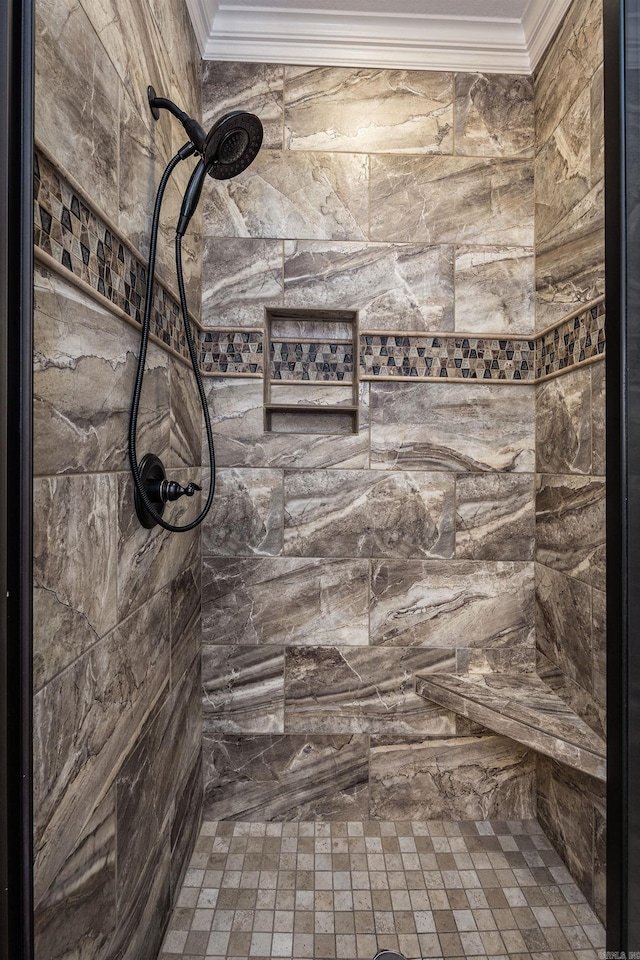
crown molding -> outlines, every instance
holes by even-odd
[[[571,0],[530,0],[522,19],[424,15],[418,16],[393,13],[329,12],[322,8],[306,9],[281,7],[243,6],[211,0],[186,0],[203,58],[208,60],[405,69],[499,72],[529,74],[533,72],[552,38]]]

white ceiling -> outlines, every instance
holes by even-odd
[[[531,73],[535,68],[571,0],[186,0],[204,59],[348,66],[369,66],[402,69],[439,69]]]

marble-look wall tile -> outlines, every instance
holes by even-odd
[[[370,767],[370,815],[372,819],[397,820],[474,820],[530,818],[535,815],[535,757],[526,748],[500,736],[487,735],[443,740],[411,738],[372,737]]]
[[[220,62],[204,60],[202,74],[203,122],[205,129],[209,129],[218,118],[232,110],[245,110],[258,116],[262,123],[264,132],[263,149],[280,149],[283,144],[283,94],[284,66],[262,63]]]
[[[602,589],[605,581],[605,485],[603,480],[590,477],[549,476],[545,475],[538,477],[536,503],[536,559],[547,566]]]
[[[216,447],[216,460],[219,467],[320,468],[367,468],[369,461],[369,383],[359,385],[359,430],[357,434],[334,435],[308,434],[281,434],[265,431],[264,418],[264,390],[262,381],[234,378],[211,378],[205,384]],[[304,390],[305,402],[327,402],[327,388],[310,386]],[[292,397],[289,393],[286,401],[291,403]],[[281,392],[276,395],[280,403]]]
[[[456,653],[456,666],[458,674],[508,673],[525,674],[536,674],[536,652],[532,643],[526,646],[501,648],[457,648]],[[462,732],[458,723],[456,733]],[[457,720],[461,719],[458,715]]]
[[[34,699],[34,820],[36,900],[47,890],[76,844],[95,807],[167,680],[169,671],[169,588],[161,591],[39,692]]]
[[[366,155],[350,154],[322,154],[261,150],[256,159],[246,171],[233,179],[212,183],[204,197],[204,227],[206,236],[231,237],[362,240],[367,237],[369,225],[369,163]]]
[[[429,154],[451,153],[453,146],[453,74],[433,71],[414,71],[362,68],[287,66],[285,93],[285,143],[290,150],[305,150]]]
[[[264,327],[264,307],[283,305],[283,246],[281,240],[253,239],[244,237],[219,239],[207,236],[204,241],[202,313],[201,320],[205,327]]]
[[[532,161],[516,159],[490,159],[455,157],[412,157],[372,156],[371,161],[371,240],[432,243],[473,243],[497,245],[529,246],[533,244],[533,166]]]
[[[180,94],[183,108],[191,115],[199,119],[202,114],[202,59],[188,9],[180,0],[148,0],[150,10],[162,40],[167,60],[172,70],[171,87],[173,100]],[[174,152],[184,143],[184,136],[179,124],[172,124]]]
[[[561,669],[563,673],[580,684],[589,692],[593,690],[592,673],[593,654],[591,640],[591,589],[587,584],[538,563],[536,567],[536,643],[539,650]]]
[[[456,251],[455,272],[455,326],[458,331],[477,333],[529,334],[533,332],[535,325],[535,280],[533,250],[525,247],[479,247],[459,246]]]
[[[115,788],[112,787],[96,808],[78,842],[59,871],[56,880],[36,905],[34,918],[35,932],[35,955],[43,960],[66,960],[71,957],[80,959],[93,958],[100,960],[107,955],[106,948],[114,932],[116,919],[115,884]]]
[[[288,307],[358,309],[360,329],[431,331],[453,330],[454,275],[453,250],[450,246],[424,246],[412,244],[327,243],[291,240],[284,244],[284,304]]]
[[[566,864],[573,878],[589,901],[593,902],[593,879],[595,812],[604,802],[605,785],[596,780],[539,754],[537,760],[537,816],[546,834]]]
[[[570,677],[558,664],[548,658],[539,650],[536,657],[536,673],[554,693],[582,719],[603,741],[606,737],[606,711],[603,704],[599,704],[591,693],[587,691],[583,685]]]
[[[533,560],[535,548],[535,483],[533,474],[483,474],[456,477],[456,557],[462,559],[485,560]]]
[[[171,687],[175,688],[200,652],[202,627],[201,622],[201,592],[202,570],[199,556],[193,566],[183,569],[171,583]]]
[[[195,375],[192,368],[173,358],[169,358],[170,404],[170,452],[165,465],[167,469],[174,468],[200,466],[202,459],[202,410]]]
[[[371,383],[371,465],[379,469],[434,470],[449,470],[465,472],[532,472],[534,468],[534,387],[525,387],[506,391],[500,386],[419,383]]]
[[[368,817],[368,736],[245,735],[204,736],[205,801],[204,816],[208,819],[259,820],[348,820]]]
[[[221,469],[216,472],[216,488],[212,507],[202,526],[203,555],[225,557],[262,556],[276,556],[282,553],[283,539],[283,515],[284,503],[282,471],[266,469]]]
[[[588,85],[573,103],[551,136],[537,153],[535,165],[536,226],[536,241],[541,242],[549,233],[583,198],[592,187],[590,139],[584,132],[590,128],[591,118],[590,89]]]
[[[591,640],[593,652],[593,689],[595,698],[600,707],[606,708],[607,694],[607,674],[606,663],[607,659],[606,612],[607,597],[605,592],[593,588],[592,593],[592,636]]]
[[[395,647],[379,648],[361,647],[293,647],[286,650],[285,725],[286,733],[372,733],[392,735],[455,735],[455,719],[453,715],[427,702],[415,693],[415,673],[420,672],[449,672],[455,669],[455,654],[453,650],[432,650]]]
[[[602,0],[577,0],[570,7],[568,13],[536,74],[535,101],[536,144],[541,144],[547,141],[583,88],[587,85],[603,58],[602,41]]]
[[[200,831],[203,794],[203,776],[202,751],[200,746],[190,774],[181,792],[176,793],[175,809],[171,831],[171,901],[175,905],[180,888]]]
[[[38,691],[117,624],[116,583],[117,544],[116,535],[117,506],[115,478],[107,473],[88,476],[46,478],[34,481],[34,687]]]
[[[115,69],[82,6],[75,0],[40,0],[36,10],[35,35],[37,39],[35,67],[35,128],[38,138],[79,181],[88,185],[102,210],[116,221],[118,216],[118,79]]]
[[[602,922],[606,924],[607,859],[607,826],[606,803],[604,799],[594,804],[594,836],[593,879],[593,903],[596,913]]]
[[[605,476],[606,466],[606,368],[604,362],[591,365],[591,420],[592,460],[591,471],[593,475]]]
[[[257,558],[230,560],[205,557],[203,561],[203,609],[202,638],[204,644],[279,644],[283,645],[364,644],[368,642],[369,587],[369,566],[367,560],[339,560],[288,558]]]
[[[534,647],[534,581],[532,564],[457,561],[378,561],[372,565],[371,640],[373,644],[451,648],[464,647],[483,648],[501,648]]]
[[[454,482],[450,475],[439,473],[383,473],[368,471],[346,471],[340,474],[337,485],[335,472],[322,470],[308,471],[285,472],[284,550],[290,556],[380,557],[452,557],[454,548]]]
[[[169,583],[179,571],[192,565],[198,557],[200,549],[200,533],[199,528],[176,536],[157,526],[149,530],[142,527],[135,512],[134,504],[133,481],[130,474],[118,474],[118,615],[121,620],[151,596],[162,586]],[[185,497],[167,507],[162,518],[179,525],[189,522],[197,516],[201,508],[202,493],[190,498]],[[193,468],[189,470],[171,470],[171,478],[184,485],[192,480],[200,484],[200,472]]]
[[[592,439],[591,432],[591,414],[592,392],[591,367],[582,367],[574,370],[565,375],[538,385],[536,389],[536,469],[542,473],[569,474],[589,474],[591,470]]]
[[[594,74],[591,83],[591,183],[595,185],[604,175],[604,148],[605,144],[604,135],[604,68],[602,64]]]
[[[202,673],[203,689],[203,718],[205,734],[284,733],[284,673],[285,669],[284,648],[277,646],[223,646],[207,644],[203,647]]]
[[[458,73],[455,78],[455,151],[457,155],[519,157],[534,157],[534,79],[528,76],[504,74]]]
[[[132,898],[125,900],[119,913],[117,932],[111,947],[112,955],[117,960],[154,960],[160,950],[167,920],[170,915],[171,905],[170,896],[171,856],[167,823],[161,835],[155,837],[150,856],[139,865],[139,883]]]

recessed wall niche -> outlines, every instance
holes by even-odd
[[[358,433],[358,365],[357,361],[358,323],[357,311],[302,310],[298,309],[265,308],[265,351],[268,363],[264,379],[265,431],[282,433],[345,434]]]

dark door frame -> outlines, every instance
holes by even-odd
[[[0,0],[0,956],[5,960],[31,960],[33,953],[32,865],[31,684],[32,447],[31,434],[32,387],[33,195],[33,0]]]

